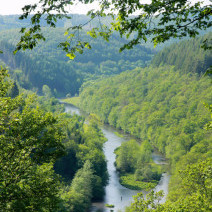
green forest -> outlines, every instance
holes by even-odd
[[[0,49],[5,53],[0,55],[0,61],[8,66],[11,70],[10,74],[12,78],[18,81],[23,88],[41,92],[44,84],[48,85],[57,97],[63,97],[69,94],[73,96],[77,95],[82,84],[88,81],[104,78],[111,75],[115,75],[127,70],[132,70],[138,66],[143,67],[147,66],[155,52],[155,51],[145,47],[146,46],[139,46],[132,50],[125,52],[119,53],[119,49],[126,41],[115,35],[107,42],[100,38],[96,39],[89,37],[86,31],[81,32],[80,36],[82,40],[85,39],[89,40],[92,49],[85,50],[83,54],[78,54],[74,61],[70,61],[65,55],[61,48],[57,48],[58,44],[58,40],[64,41],[68,38],[64,34],[66,29],[59,27],[56,29],[47,29],[43,28],[43,32],[46,37],[46,41],[39,44],[36,48],[31,51],[19,52],[14,56],[13,52],[15,49],[15,43],[17,43],[19,36],[17,29],[3,30],[0,31]]]
[[[7,211],[86,211],[90,206],[92,200],[98,200],[104,197],[104,186],[107,184],[108,176],[105,157],[102,150],[105,139],[94,118],[91,117],[88,125],[82,117],[75,115],[73,116],[63,113],[64,107],[60,104],[58,100],[51,96],[50,89],[44,89],[44,96],[38,97],[34,93],[27,91],[23,91],[15,90],[13,86],[12,80],[8,81],[8,77],[7,70],[2,68],[0,77],[1,87],[1,105],[0,109],[1,117],[0,133],[1,143],[0,154],[0,174],[1,178],[0,191],[0,211]]]
[[[127,193],[129,189],[137,192],[132,201],[123,211],[128,212],[141,212],[145,211],[166,212],[208,212],[212,210],[212,96],[211,9],[211,5],[203,5],[199,3],[190,4],[188,0],[154,1],[148,4],[137,1],[100,1],[100,10],[92,10],[86,15],[70,14],[65,10],[76,1],[41,0],[34,5],[25,5],[21,15],[0,15],[0,211],[4,212],[121,212],[110,202],[106,202],[108,192],[117,195],[114,190],[108,191],[106,186],[116,185],[109,169],[110,160],[106,157],[105,148],[107,141],[105,130],[108,126],[118,138],[124,138],[111,154],[114,158],[113,171],[117,177],[118,186]],[[165,172],[169,176],[167,197],[163,191],[155,190]],[[65,102],[77,106],[85,116],[68,112]],[[164,163],[157,163],[152,156],[156,153],[162,157]],[[124,204],[124,195],[119,193],[118,200]],[[80,1],[85,4],[92,3],[92,0]],[[133,15],[137,10],[142,11],[141,15]]]
[[[179,170],[183,170],[189,165],[197,164],[201,161],[211,158],[211,152],[212,136],[211,131],[207,131],[206,126],[211,119],[209,110],[207,106],[211,104],[212,100],[211,79],[210,77],[203,76],[203,72],[211,65],[212,57],[211,52],[200,49],[201,43],[204,38],[201,38],[181,42],[165,49],[160,52],[154,57],[150,66],[146,68],[137,68],[132,71],[127,71],[117,76],[103,80],[93,84],[92,86],[84,87],[80,95],[80,101],[79,105],[83,110],[97,114],[102,121],[133,135],[142,141],[140,148],[137,143],[132,141],[123,144],[117,152],[117,168],[124,173],[134,173],[136,178],[140,172],[139,177],[145,179],[145,175],[149,175],[149,179],[154,176],[154,172],[149,170],[151,165],[148,150],[151,154],[151,146],[156,148],[167,157],[170,163],[172,176],[169,188],[169,200],[175,202],[184,195],[181,188],[182,180],[180,177]],[[210,38],[212,34],[207,34],[205,38]],[[157,178],[157,171],[154,178]],[[184,55],[184,49],[186,49],[186,53]],[[146,148],[142,147],[146,144]],[[139,148],[144,149],[143,152]]]

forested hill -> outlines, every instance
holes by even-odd
[[[154,59],[154,64],[147,68],[136,68],[135,70],[122,73],[120,75],[106,79],[84,88],[80,95],[80,107],[84,110],[97,114],[104,122],[133,135],[139,138],[143,141],[148,141],[167,157],[170,161],[172,165],[172,178],[170,188],[170,199],[176,200],[179,195],[183,195],[180,185],[179,169],[184,169],[187,164],[192,164],[211,156],[212,133],[206,130],[205,126],[210,119],[210,113],[203,103],[212,104],[212,86],[210,77],[199,76],[200,69],[194,67],[202,67],[207,68],[212,59],[212,54],[208,52],[202,55],[199,46],[200,39],[198,38],[193,40],[177,44],[159,53]],[[200,66],[192,66],[194,59],[193,59],[194,54],[196,58],[201,58],[200,63],[203,62]],[[176,67],[174,62],[169,61],[168,58],[174,58],[176,54]],[[187,67],[193,67],[194,69],[179,66],[181,57],[181,64],[187,64]],[[156,67],[156,61],[162,61],[159,67]],[[187,52],[186,63],[184,61],[184,52]],[[172,191],[176,192],[173,195]]]
[[[155,56],[152,62],[153,66],[157,67],[164,64],[173,65],[174,65],[176,70],[180,70],[179,69],[185,73],[196,73],[200,74],[205,72],[205,71],[212,63],[211,57],[211,53],[210,51],[206,51],[202,48],[201,47],[203,44],[204,40],[208,40],[210,43],[210,40],[212,36],[212,31],[204,36],[186,41],[181,42],[176,45],[177,44],[174,44],[169,47],[165,48]]]
[[[44,55],[43,56],[35,55],[37,54],[32,55],[28,53],[24,52],[19,52],[15,55],[13,55],[14,46],[8,42],[0,41],[0,47],[4,53],[0,55],[0,60],[5,64],[11,68],[9,72],[12,78],[22,87],[26,89],[32,89],[40,91],[42,90],[43,85],[48,85],[54,93],[56,95],[64,95],[68,93],[74,94],[77,93],[83,81],[83,78],[80,73],[70,67],[70,65],[62,61],[51,58]]]
[[[74,61],[69,60],[65,55],[65,52],[58,48],[59,41],[64,41],[67,39],[64,35],[65,29],[63,28],[52,29],[44,28],[43,31],[47,39],[46,41],[41,43],[32,51],[27,51],[23,53],[18,52],[15,57],[12,52],[15,48],[14,44],[17,43],[18,37],[18,29],[13,29],[0,32],[0,48],[4,53],[0,55],[0,59],[9,66],[15,69],[21,70],[22,74],[21,78],[27,82],[20,82],[22,85],[27,84],[32,86],[29,88],[35,88],[41,90],[44,84],[48,85],[52,90],[56,89],[57,93],[64,96],[68,93],[75,95],[84,81],[91,79],[95,79],[111,75],[118,74],[126,70],[131,70],[137,67],[145,67],[150,61],[152,59],[153,51],[142,46],[138,46],[132,50],[119,53],[119,48],[127,41],[119,38],[115,35],[111,38],[110,42],[103,41],[101,38],[93,39],[88,36],[86,32],[80,32],[80,39],[85,40],[90,42],[92,49],[84,51],[83,55],[78,54]]]

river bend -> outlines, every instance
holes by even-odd
[[[137,194],[138,192],[142,192],[144,194],[148,193],[145,191],[137,191],[126,188],[119,184],[119,178],[114,165],[115,157],[114,150],[122,144],[120,143],[130,140],[132,137],[123,134],[123,137],[119,137],[114,133],[118,131],[117,130],[105,124],[102,129],[102,130],[107,140],[104,145],[104,152],[107,162],[107,167],[109,175],[109,182],[105,189],[105,196],[103,202],[95,203],[92,204],[91,212],[94,212],[100,210],[105,212],[109,212],[114,211],[114,212],[123,211],[126,206],[130,205],[133,199],[133,196]],[[154,190],[157,191],[163,190],[165,195],[161,202],[165,202],[166,195],[168,194],[168,190],[169,176],[167,173],[163,173],[162,177],[160,181]],[[81,115],[85,115],[78,108],[74,106],[69,104],[65,104],[65,112],[73,114]],[[154,152],[152,156],[155,163],[160,164],[164,164],[164,159],[159,153]],[[103,206],[106,204],[112,204],[116,207],[110,209]]]

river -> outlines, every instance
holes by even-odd
[[[144,191],[138,191],[129,189],[122,186],[119,182],[119,178],[114,165],[115,157],[114,150],[121,145],[121,143],[129,140],[133,137],[123,134],[122,133],[123,137],[119,137],[114,133],[118,131],[117,130],[105,124],[102,129],[102,130],[107,140],[104,145],[104,152],[107,162],[107,167],[110,178],[109,177],[109,182],[105,189],[105,193],[104,202],[94,203],[93,202],[91,212],[98,211],[100,209],[105,212],[109,212],[114,211],[114,212],[123,211],[125,207],[129,205],[132,201],[134,196],[139,192],[142,192],[144,195],[148,192]],[[170,176],[166,173],[163,173],[162,177],[160,181],[154,190],[156,191],[163,190],[165,195],[161,202],[161,203],[165,202],[166,195],[168,194],[168,185]],[[69,104],[65,104],[65,112],[73,114],[74,113],[78,115],[85,115],[76,107]],[[165,162],[163,156],[156,152],[154,152],[152,156],[154,162],[158,164],[164,164]],[[115,206],[114,208],[105,208],[104,205],[106,204],[111,204]]]

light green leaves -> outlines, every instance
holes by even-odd
[[[150,193],[146,195],[146,198],[143,197],[145,196],[141,193],[139,193],[135,196],[134,197],[134,201],[131,205],[131,206],[127,208],[127,212],[144,212],[142,211],[149,212],[154,211],[158,212],[163,211],[164,206],[160,204],[159,203],[159,202],[163,197],[164,196],[162,191],[157,192],[151,191]]]
[[[60,43],[59,46],[60,47],[67,53],[66,56],[70,58],[69,59],[73,60],[76,56],[76,53],[83,54],[85,48],[90,49],[91,49],[91,45],[87,42],[79,41],[74,42],[77,43],[71,47],[70,43],[67,41]],[[72,33],[69,37],[72,36],[70,37],[74,38],[74,36]]]
[[[69,59],[73,60],[75,58],[75,54],[73,53],[67,53],[66,56],[70,58]]]
[[[147,39],[154,43],[155,46],[168,40],[171,38],[181,38],[186,36],[193,37],[197,36],[199,34],[199,30],[211,27],[211,23],[210,19],[211,13],[211,6],[203,6],[201,2],[199,1],[192,5],[188,0],[161,1],[163,0],[153,1],[149,4],[142,3],[139,1],[106,1],[100,2],[100,10],[98,11],[91,10],[88,14],[90,16],[91,20],[85,23],[82,23],[77,26],[71,27],[72,30],[81,29],[89,23],[95,18],[110,16],[115,20],[107,26],[102,25],[98,30],[94,28],[90,30],[89,35],[94,38],[102,36],[107,42],[113,31],[119,32],[120,36],[125,36],[129,39],[129,43],[124,45],[120,50],[129,49],[136,45],[143,42],[147,42]],[[32,15],[31,20],[32,25],[29,29],[28,34],[23,27],[20,33],[24,33],[21,38],[14,53],[22,49],[30,49],[34,48],[39,40],[45,40],[45,39],[40,30],[41,30],[40,20],[44,17],[48,26],[52,27],[56,27],[56,23],[58,19],[71,19],[66,8],[67,5],[72,5],[76,1],[50,1],[42,0],[38,3],[33,5],[26,5],[23,9],[23,13],[20,17],[20,19],[26,19],[31,13],[36,12]],[[75,52],[83,53],[82,48],[77,47],[70,41],[71,50],[68,53],[66,50],[67,55],[72,60],[75,56]],[[93,2],[93,0],[89,0],[87,1],[81,1],[85,4]],[[139,15],[134,15],[135,11]],[[133,38],[131,41],[130,39],[133,34]],[[64,35],[68,35],[67,31]],[[40,8],[38,12],[36,11]]]
[[[57,211],[58,205],[60,201],[60,197],[58,197],[59,189],[59,180],[54,173],[52,163],[59,157],[64,154],[64,147],[62,143],[63,138],[63,134],[61,131],[61,126],[57,118],[51,113],[46,113],[41,109],[34,105],[35,98],[34,96],[24,99],[23,96],[16,96],[13,99],[5,96],[9,87],[8,81],[6,81],[7,73],[6,69],[1,69],[0,74],[0,90],[1,94],[0,99],[0,211],[23,211],[27,210],[34,211]]]
[[[97,38],[97,36],[96,29],[98,28],[94,28],[90,31],[86,33],[91,36],[93,38]]]

